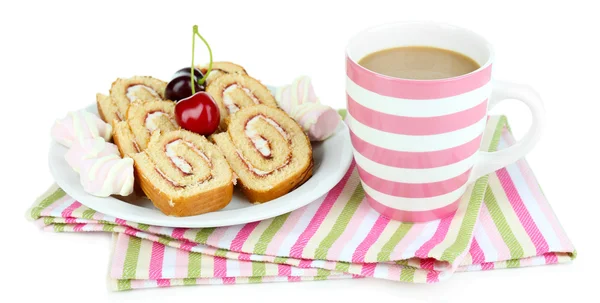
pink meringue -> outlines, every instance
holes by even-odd
[[[110,155],[121,156],[118,148],[115,144],[107,142],[102,138],[96,137],[97,138],[86,139],[79,141],[75,141],[68,151],[66,152],[65,157],[66,162],[72,167],[74,171],[79,172],[82,164],[84,160],[99,158]]]
[[[133,166],[134,162],[132,158],[127,157],[123,158],[114,154],[109,154],[97,158],[83,159],[80,169],[80,181],[85,191],[93,195],[101,197],[107,197],[114,194],[115,195],[127,196],[133,193],[134,181],[134,170]]]
[[[55,122],[51,130],[51,135],[54,140],[67,147],[71,147],[75,141],[81,141],[85,139],[100,137],[107,141],[111,140],[112,129],[111,125],[107,124],[94,114],[84,110],[74,112],[70,112],[63,118]]]
[[[299,123],[311,141],[323,141],[333,134],[341,121],[341,119],[337,111],[327,105],[321,104],[319,99],[316,95],[309,77],[305,76],[301,76],[296,79],[289,85],[278,87],[275,92],[275,98],[281,108]]]

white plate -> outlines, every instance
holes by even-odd
[[[53,141],[50,146],[49,155],[49,166],[56,183],[69,195],[84,205],[104,214],[130,221],[152,225],[175,227],[191,227],[195,228],[227,226],[257,221],[273,217],[295,210],[312,202],[324,195],[340,181],[350,165],[352,158],[352,151],[348,128],[344,123],[340,123],[336,133],[325,141],[312,144],[314,161],[313,176],[305,183],[293,191],[281,197],[263,204],[255,205],[249,203],[239,190],[235,189],[232,201],[222,210],[195,216],[185,217],[174,217],[165,215],[152,205],[151,201],[146,198],[117,197],[113,196],[105,198],[93,196],[84,191],[77,173],[71,169],[64,159],[67,148]],[[85,109],[97,115],[96,105],[91,105]]]

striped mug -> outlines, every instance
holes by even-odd
[[[355,160],[368,203],[380,213],[392,219],[407,222],[421,222],[443,218],[454,213],[467,187],[478,178],[513,163],[530,151],[540,138],[544,123],[543,105],[536,92],[528,86],[492,80],[493,48],[485,39],[472,31],[451,25],[426,22],[406,22],[381,25],[360,32],[349,41],[346,51],[346,86],[348,115],[347,122],[349,126]],[[455,77],[437,80],[413,80],[389,77],[364,68],[357,63],[362,57],[377,51],[398,46],[431,46],[459,52],[475,60],[481,67],[470,73]],[[479,151],[487,119],[487,111],[504,99],[516,99],[525,103],[532,112],[532,126],[523,138],[511,147],[495,152]]]

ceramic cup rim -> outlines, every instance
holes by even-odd
[[[364,71],[374,75],[388,80],[409,82],[415,84],[424,83],[431,83],[450,82],[466,78],[478,73],[487,68],[493,63],[495,55],[493,45],[485,38],[480,34],[470,29],[452,24],[440,22],[426,21],[397,21],[395,22],[383,23],[366,28],[355,34],[349,39],[345,49],[346,57],[355,64],[355,66]],[[368,35],[375,32],[398,27],[423,27],[436,28],[441,31],[459,31],[471,37],[474,42],[484,46],[487,49],[488,55],[485,63],[481,64],[479,68],[471,72],[457,76],[448,78],[424,80],[422,79],[411,79],[388,76],[365,68],[357,63],[362,58],[352,58],[351,51],[356,44],[360,43],[361,37]],[[434,42],[425,46],[439,47]]]

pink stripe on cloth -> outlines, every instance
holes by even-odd
[[[131,236],[135,236],[137,237],[139,231],[135,229],[130,227],[126,227],[124,231],[125,234]]]
[[[158,242],[153,242],[152,246],[151,259],[149,267],[149,279],[158,279],[162,278],[162,270],[164,254],[165,246]]]
[[[314,261],[307,259],[301,259],[298,266],[300,268],[312,268],[312,262]]]
[[[132,289],[140,289],[145,288],[146,282],[149,280],[131,280],[130,284]]]
[[[330,190],[326,197],[307,227],[297,240],[290,250],[290,256],[296,258],[302,258],[302,255],[304,248],[308,242],[316,232],[338,198],[345,186],[353,171],[356,163],[353,160],[350,167],[344,176],[338,184]]]
[[[423,259],[420,259],[420,267],[425,270],[433,270],[434,268],[435,260],[432,258],[427,258]]]
[[[158,279],[157,282],[157,286],[160,287],[168,287],[172,284],[170,284],[170,280],[168,279]]]
[[[429,183],[404,183],[386,180],[373,175],[364,170],[360,165],[357,165],[358,172],[362,181],[366,183],[370,187],[382,193],[397,197],[414,198],[425,198],[443,195],[454,191],[465,185],[468,180],[471,171],[470,169],[459,175],[453,178],[442,181]]]
[[[554,264],[558,263],[558,258],[556,254],[554,253],[545,253],[544,256],[546,264]]]
[[[226,277],[221,280],[223,280],[223,284],[228,285],[232,285],[236,283],[236,278],[234,277]]]
[[[494,263],[492,262],[484,262],[486,263],[482,263],[481,266],[482,270],[493,270],[494,268]]]
[[[383,231],[390,221],[387,217],[380,215],[369,232],[369,233],[356,249],[352,257],[352,262],[359,263],[363,263],[365,258],[366,254],[371,246],[375,243]]]
[[[483,232],[485,232],[490,240],[498,257],[498,260],[507,260],[511,259],[511,254],[509,249],[507,245],[504,241],[490,214],[488,209],[485,203],[482,203],[479,220],[478,220],[483,228]]]
[[[460,202],[460,199],[444,207],[426,211],[405,211],[391,208],[373,199],[369,194],[365,192],[365,197],[367,198],[367,202],[376,210],[383,215],[394,220],[410,222],[426,222],[442,218],[452,217],[451,215],[455,213]]]
[[[239,253],[238,258],[238,260],[245,261],[251,261],[251,256],[253,255],[246,253]]]
[[[485,262],[485,257],[484,253],[475,238],[472,241],[471,247],[469,252],[471,256],[473,265],[474,264],[481,264]]]
[[[291,274],[291,266],[286,264],[278,264],[278,275],[281,276],[290,276]]]
[[[80,202],[76,201],[74,202],[61,212],[61,216],[64,218],[72,217],[71,216],[73,211],[78,208],[82,206],[82,205]]]
[[[401,269],[405,267],[403,267],[399,265],[391,265],[390,267],[389,265],[388,273],[387,275],[388,279],[394,281],[399,279],[401,274]]]
[[[366,216],[371,210],[370,206],[366,203],[361,203],[358,207],[354,214],[351,218],[346,227],[340,236],[333,244],[329,249],[327,255],[327,259],[332,260],[339,260],[342,252],[347,245],[350,240],[355,236],[358,229],[361,225]]]
[[[64,218],[65,223],[70,224],[75,224],[77,222],[78,218],[68,217],[66,218]]]
[[[361,275],[367,277],[372,277],[374,274],[375,269],[377,264],[375,263],[364,263],[361,270]]]
[[[210,245],[211,244],[215,245],[215,244],[219,243],[225,234],[225,233],[227,230],[227,228],[220,227],[215,229],[206,240],[206,244]]]
[[[570,240],[569,240],[546,198],[541,191],[541,190],[533,173],[524,160],[520,160],[516,162],[519,169],[526,182],[529,189],[546,218],[552,227],[554,232],[558,238],[563,249],[567,251],[573,251],[574,248]],[[512,137],[508,131],[504,131],[502,138],[510,145],[514,145],[516,141],[513,136]]]
[[[82,231],[83,229],[87,224],[83,223],[78,224],[74,225],[73,230],[76,232]]]
[[[121,219],[117,218],[115,218],[115,223],[121,225],[126,225],[126,220]]]
[[[424,100],[450,97],[458,95],[474,90],[483,86],[489,82],[491,78],[492,64],[486,67],[472,73],[457,77],[438,80],[414,80],[395,78],[378,74],[368,70],[356,63],[348,57],[346,57],[346,72],[348,77],[355,83],[365,89],[378,94],[385,96],[407,99]]]
[[[176,278],[187,278],[188,274],[189,254],[189,250],[181,249],[177,249],[175,266],[175,274]]]
[[[272,240],[268,245],[266,251],[266,255],[276,256],[281,246],[286,238],[292,231],[303,215],[306,211],[307,207],[305,206],[295,211],[291,212],[289,216],[283,225],[280,229],[275,235]]]
[[[199,245],[198,243],[192,242],[186,240],[182,240],[180,245],[180,249],[188,251],[192,251],[193,248]]]
[[[427,224],[414,224],[409,230],[408,232],[401,240],[392,250],[390,256],[390,260],[396,260],[410,258],[413,256],[403,256],[404,252],[406,252],[408,247],[415,242],[415,241],[421,234]]]
[[[216,257],[216,256],[212,259],[214,259],[214,269],[213,271],[214,277],[220,277],[218,278],[227,277],[227,259],[222,257]]]
[[[348,111],[353,118],[359,122],[371,128],[390,133],[417,136],[441,134],[462,129],[477,123],[486,116],[487,110],[487,99],[485,99],[479,104],[469,109],[459,112],[442,116],[430,117],[417,117],[399,116],[376,111],[362,105],[347,94],[348,107]]]
[[[171,235],[174,239],[178,239],[179,240],[183,239],[184,232],[185,233],[188,229],[186,228],[174,228],[171,234]]]
[[[496,173],[505,192],[514,210],[527,233],[535,246],[537,255],[541,255],[549,251],[548,244],[536,225],[524,204],[510,177],[506,168],[501,168]]]
[[[492,218],[489,210],[485,202],[481,204],[481,210],[479,213],[479,223],[483,228],[483,232],[487,235],[491,242],[494,247],[494,251],[498,254],[498,260],[510,260],[511,258],[510,251]]]
[[[297,276],[289,276],[288,278],[288,282],[301,282],[301,277]]]
[[[451,217],[446,217],[442,219],[436,231],[431,239],[425,243],[416,251],[415,256],[421,258],[427,258],[430,251],[437,245],[443,241],[448,231],[453,218],[453,216],[449,216]]]
[[[427,273],[427,283],[434,283],[439,282],[439,272],[434,270],[432,270]]]
[[[377,163],[389,166],[403,168],[415,168],[419,169],[440,167],[456,163],[460,161],[468,158],[478,151],[481,141],[481,135],[470,141],[459,146],[444,150],[427,152],[405,152],[392,150],[370,144],[357,136],[350,130],[351,141],[354,149],[365,157]]]
[[[253,222],[247,224],[240,230],[236,236],[232,241],[230,246],[230,250],[237,252],[241,252],[242,250],[243,245],[249,236],[256,227],[260,222]]]

